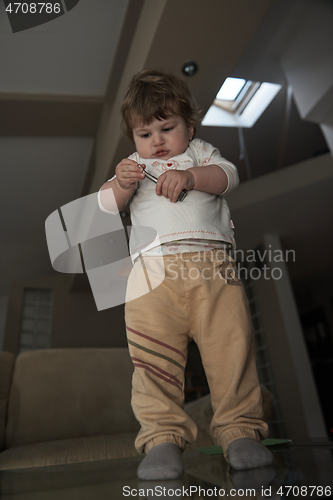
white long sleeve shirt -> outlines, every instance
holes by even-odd
[[[152,255],[152,249],[170,242],[180,241],[184,243],[195,240],[216,242],[216,247],[226,243],[235,248],[233,228],[229,208],[224,196],[238,185],[239,181],[236,167],[221,156],[219,151],[210,144],[199,139],[194,139],[184,153],[173,157],[168,160],[144,159],[139,157],[138,153],[132,154],[129,158],[146,165],[146,170],[156,177],[169,170],[184,170],[196,166],[219,165],[227,175],[228,183],[226,190],[220,195],[215,195],[195,190],[188,191],[186,198],[181,202],[174,203],[163,196],[156,196],[156,184],[146,178],[138,183],[131,197],[130,209],[132,226],[143,226],[155,229],[157,233],[157,237],[142,249],[142,240],[131,237],[130,246],[131,255],[133,259],[142,252]],[[100,209],[106,211],[102,206],[98,196]]]

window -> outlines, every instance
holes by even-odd
[[[19,353],[31,350],[50,347],[50,342],[52,318],[52,313],[53,293],[51,290],[41,289],[24,289],[23,304],[23,308],[20,335],[20,344]]]
[[[218,101],[222,100],[227,101],[234,102],[239,95],[241,91],[244,87],[246,82],[244,79],[234,78],[228,77],[223,84],[221,88],[216,96],[216,100]]]
[[[252,127],[273,99],[280,89],[282,85],[264,82],[264,83],[249,81],[244,79],[228,77],[217,94],[212,106],[209,109],[202,122],[202,126],[217,126],[240,127]]]

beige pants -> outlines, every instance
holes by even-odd
[[[211,432],[217,444],[223,448],[225,455],[230,442],[243,437],[259,440],[268,436],[268,426],[263,420],[261,391],[258,379],[254,349],[254,338],[247,299],[242,285],[235,272],[235,263],[224,250],[216,249],[211,251],[156,257],[143,257],[135,263],[129,278],[125,316],[129,349],[135,368],[133,376],[132,403],[133,410],[141,426],[135,445],[139,453],[147,452],[156,445],[167,442],[175,444],[184,449],[187,442],[195,442],[197,431],[195,423],[184,411],[184,373],[187,356],[188,344],[193,338],[198,346],[209,385],[214,415],[211,424]],[[162,283],[154,289],[164,269],[165,277]],[[147,294],[147,283],[151,291]]]

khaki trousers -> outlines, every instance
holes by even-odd
[[[187,253],[156,257],[151,256],[141,257],[135,264],[129,277],[125,310],[125,318],[129,349],[134,365],[132,396],[133,412],[142,426],[134,445],[139,453],[147,452],[153,447],[162,443],[174,443],[184,450],[187,442],[195,442],[197,431],[195,423],[184,411],[184,375],[189,341],[193,340],[197,343],[210,389],[214,415],[211,424],[211,432],[217,444],[223,448],[225,456],[229,442],[239,438],[250,438],[258,440],[268,437],[268,425],[263,421],[262,400],[256,366],[253,331],[247,299],[241,282],[237,276],[235,264],[225,250],[216,249],[206,252]],[[155,287],[164,271],[165,277],[162,283]]]

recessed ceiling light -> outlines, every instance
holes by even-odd
[[[189,76],[193,76],[197,73],[198,69],[198,66],[196,62],[192,61],[187,61],[189,62],[184,63],[182,67],[182,71],[184,75]]]

